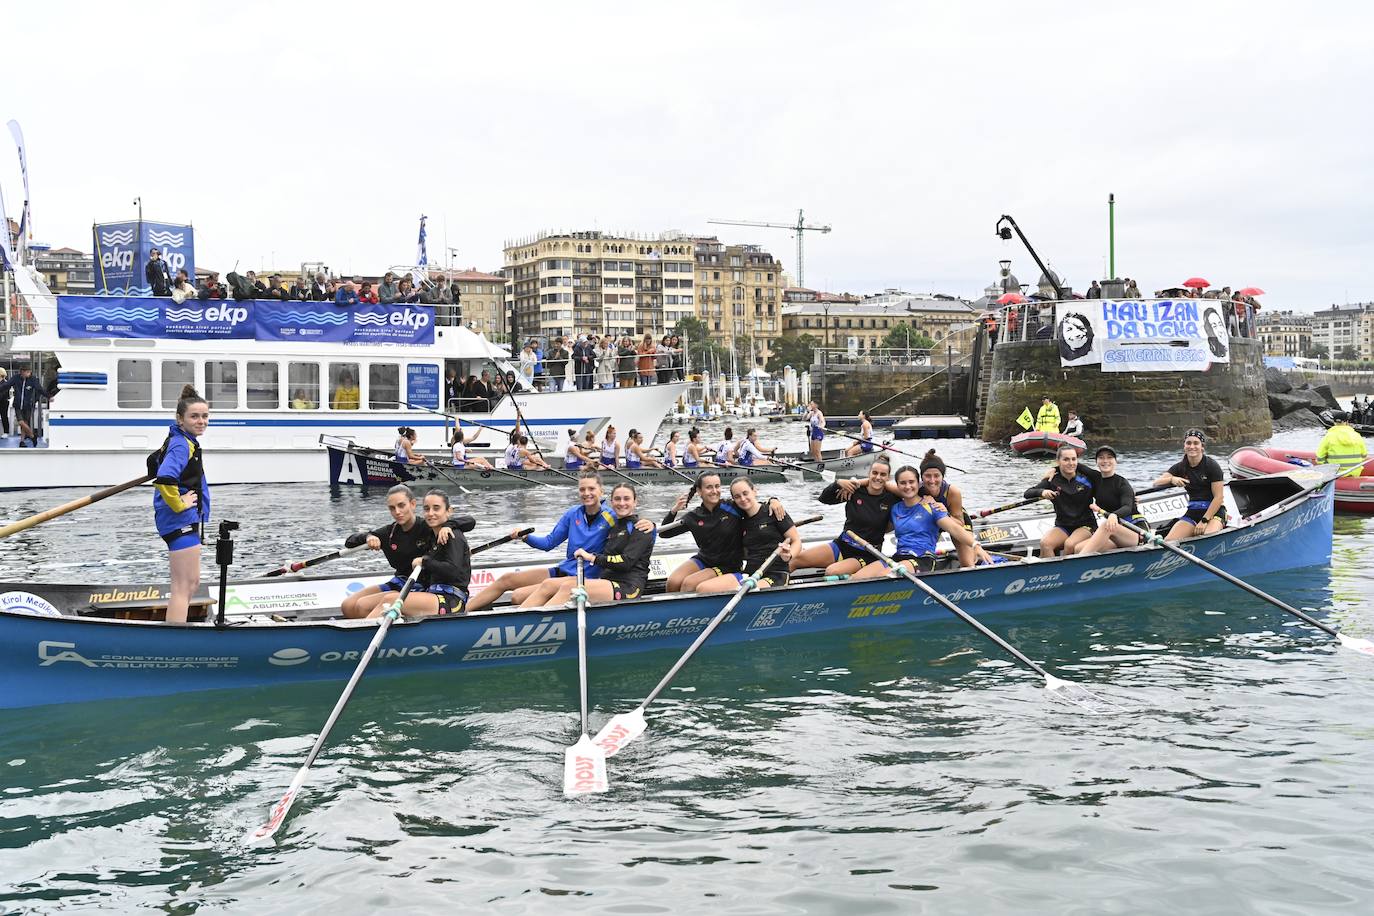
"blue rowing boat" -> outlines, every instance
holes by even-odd
[[[85,587],[0,584],[0,707],[17,707],[347,678],[375,631],[376,622],[256,614],[217,628],[213,623],[180,625],[83,615],[69,596]],[[1051,605],[1107,603],[1123,594],[1212,584],[1211,574],[1155,545],[1107,553],[932,573],[922,580],[978,617]],[[1230,484],[1240,518],[1233,528],[1180,543],[1184,548],[1239,577],[1330,563],[1335,468],[1314,466]],[[498,608],[463,616],[397,621],[368,675],[400,674],[572,659],[578,654],[574,610],[529,611]],[[946,611],[904,579],[832,582],[804,581],[747,595],[711,639],[728,643],[948,618]],[[652,595],[642,599],[589,608],[588,651],[593,657],[686,647],[730,596]],[[300,592],[302,581],[270,579],[262,586]]]

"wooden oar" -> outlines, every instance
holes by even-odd
[[[1055,694],[1094,712],[1101,712],[1115,708],[1080,685],[1054,676],[1004,639],[925,582],[903,565],[896,562],[854,532],[848,530],[847,534],[853,541],[887,566],[909,580],[929,596],[1008,654],[1019,663],[1044,679],[1046,688]]]
[[[1278,608],[1335,638],[1343,647],[1369,655],[1374,656],[1374,643],[1367,639],[1347,636],[1325,623],[1273,596],[1166,540],[1155,532],[1145,530],[1123,519],[1118,518],[1118,524],[1141,536],[1146,544],[1156,544]]]
[[[34,527],[44,522],[84,507],[154,479],[155,475],[144,475],[130,481],[103,489],[91,494],[9,524],[0,528],[0,538]]]
[[[1038,496],[1033,498],[1025,499],[981,511],[971,517],[982,518],[1006,511],[1031,505],[1044,498]],[[1174,489],[1173,485],[1159,485],[1134,492],[1137,497],[1169,489]]]
[[[797,470],[807,474],[816,474],[827,484],[833,483],[836,478],[835,472],[823,468],[815,469],[778,458],[770,454],[769,459],[772,463]],[[727,464],[726,467],[746,467],[738,464]],[[767,468],[766,465],[749,467]]]
[[[365,543],[355,544],[301,561],[287,563],[261,574],[261,578],[277,577],[297,572],[314,566],[359,552],[365,549]]]
[[[630,712],[613,716],[597,734],[593,742],[603,749],[606,757],[613,756],[645,731],[647,724],[644,713],[648,705],[656,699],[747,593],[758,585],[754,577],[778,558],[783,544],[779,544],[777,548],[747,577],[729,601],[712,619],[684,653],[643,701]],[[793,523],[798,527],[822,520],[822,516],[813,516]]]
[[[613,756],[643,733],[647,726],[645,710],[667,687],[685,665],[745,596],[758,585],[752,574],[747,576],[732,597],[712,619],[684,653],[638,706],[629,712],[613,716],[596,735],[594,743],[603,753],[605,758]],[[780,544],[754,572],[756,574],[778,558],[784,544]]]
[[[830,433],[862,443],[872,444],[874,447],[910,458],[918,462],[923,461],[923,456],[919,457],[910,453],[894,448],[887,444],[861,438],[834,429],[824,428],[826,432]],[[967,473],[964,469],[945,462],[946,469]]]
[[[577,586],[574,592],[577,608],[578,650],[580,693],[581,732],[579,740],[565,750],[564,795],[570,797],[595,792],[605,792],[608,788],[605,751],[591,740],[588,724],[588,686],[586,656],[586,596],[583,558],[579,556],[577,567]]]
[[[267,821],[247,834],[244,839],[250,845],[262,844],[272,839],[284,821],[307,777],[309,769],[319,754],[329,733],[349,701],[365,670],[384,640],[393,622],[400,617],[403,604],[420,575],[423,563],[415,566],[398,595],[382,616],[376,633],[370,642],[300,769],[283,796],[272,808]]]

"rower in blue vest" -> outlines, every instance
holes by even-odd
[[[186,623],[191,598],[199,586],[202,533],[202,525],[210,516],[210,494],[203,467],[203,454],[198,437],[204,434],[209,422],[209,405],[191,385],[185,385],[177,404],[176,421],[169,426],[168,434],[161,449],[149,458],[150,471],[155,475],[153,502],[156,529],[169,551],[170,587],[165,620],[170,623]]]

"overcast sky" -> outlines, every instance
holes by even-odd
[[[1219,285],[1264,287],[1267,307],[1305,309],[1374,298],[1374,132],[1370,126],[1374,16],[1368,3],[1037,3],[432,3],[77,3],[8,5],[2,17],[7,92],[0,93],[0,121],[18,118],[27,136],[37,238],[89,251],[91,222],[132,218],[140,194],[146,218],[195,223],[198,264],[224,270],[322,260],[341,272],[372,271],[412,261],[419,214],[430,215],[430,261],[442,263],[447,244],[462,267],[498,268],[504,241],[546,229],[682,230],[767,246],[794,272],[795,245],[788,231],[708,226],[710,217],[790,222],[799,208],[834,232],[806,235],[807,286],[864,293],[891,287],[977,297],[1005,256],[1024,283],[1039,275],[1021,245],[993,237],[998,215],[1013,214],[1046,260],[1080,290],[1107,266],[1107,193],[1117,194],[1117,271],[1148,291],[1198,274]],[[22,198],[16,156],[0,135],[0,179],[12,217]]]

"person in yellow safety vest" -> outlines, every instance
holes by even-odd
[[[1056,404],[1047,395],[1042,398],[1042,404],[1037,414],[1036,421],[1036,429],[1042,431],[1056,433],[1060,432],[1060,426],[1061,420],[1059,410]]]
[[[1355,473],[1352,469],[1361,466],[1367,458],[1367,448],[1362,437],[1348,422],[1348,413],[1336,412],[1332,414],[1335,422],[1323,437],[1316,452],[1316,458],[1319,463],[1332,463],[1341,467],[1343,473]]]

